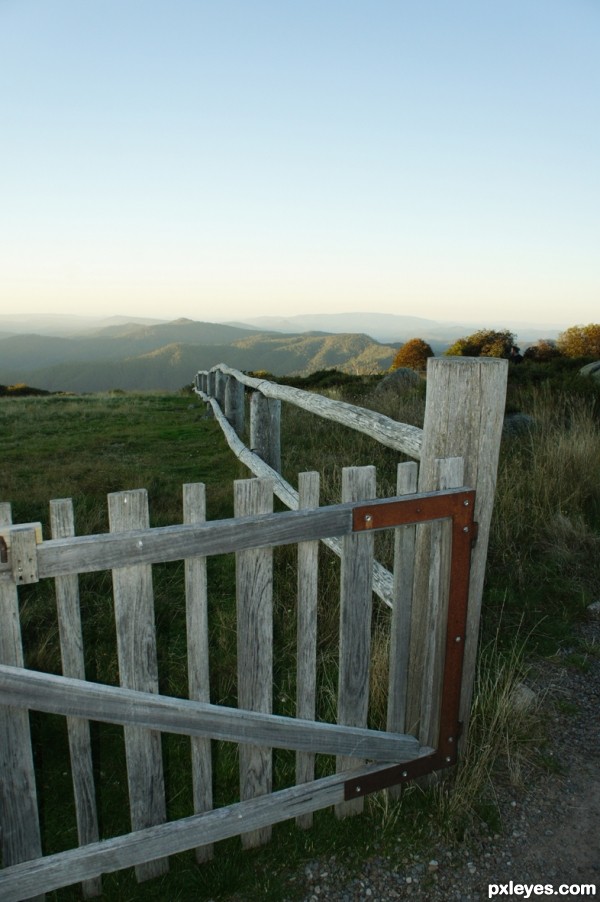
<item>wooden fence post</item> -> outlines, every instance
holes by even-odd
[[[372,576],[374,548],[374,536],[372,532],[364,532],[343,536],[340,599],[339,684],[338,699],[338,724],[366,727],[368,713],[371,642]],[[376,470],[374,466],[344,468],[342,472],[342,502],[348,502],[372,499],[376,497]],[[362,812],[364,805],[363,798],[336,804],[336,817],[343,817]],[[364,761],[353,757],[337,756],[337,772],[359,766]]]
[[[216,397],[216,374],[214,370],[210,370],[207,374],[207,383],[206,392],[209,397]]]
[[[224,413],[225,410],[225,397],[227,376],[218,369],[215,374],[215,397]]]
[[[272,714],[273,669],[273,555],[271,547],[236,551],[237,642],[238,658],[238,708]],[[239,745],[240,797],[242,801],[269,793],[272,789],[272,749],[253,745]],[[234,516],[239,517],[273,512],[273,481],[266,479],[237,480],[234,484]],[[251,848],[268,842],[271,836],[271,828],[267,827],[242,834],[243,848]]]
[[[267,398],[259,392],[253,392],[251,396],[250,413],[250,447],[270,466],[277,472],[281,472],[281,446],[280,441],[281,401]]]
[[[41,857],[42,851],[34,768],[28,710],[0,706],[0,848],[4,868],[25,860]],[[18,667],[24,667],[23,651],[20,626],[18,593],[16,584],[11,579],[2,579],[0,583],[0,663]],[[7,503],[0,503],[0,527],[7,528],[12,524],[11,506]],[[42,902],[46,896],[40,895],[37,899]]]
[[[467,631],[461,697],[461,719],[463,723],[463,742],[467,730],[475,669],[482,596],[505,402],[508,363],[505,359],[489,358],[441,357],[428,360],[427,395],[419,478],[419,491],[431,491],[436,488],[437,470],[436,459],[461,456],[464,460],[464,483],[477,491],[475,517],[479,525],[477,542],[473,550],[471,567]],[[429,600],[429,546],[430,526],[418,528],[410,665],[410,681],[407,704],[408,713],[407,728],[412,732],[419,729],[421,714],[421,694]]]
[[[210,703],[209,650],[209,636],[206,556],[198,556],[185,560],[186,629],[187,634],[189,699]],[[212,762],[210,738],[192,736],[191,741],[192,775],[194,812],[199,813],[211,810],[213,806],[212,789]],[[205,487],[203,483],[183,485],[183,503],[184,523],[189,524],[206,522]],[[213,858],[213,845],[196,847],[196,860],[201,863]]]
[[[298,543],[297,604],[297,694],[296,717],[314,721],[316,714],[317,609],[318,605],[318,564],[319,540]],[[319,472],[307,472],[299,474],[299,498],[298,509],[315,508],[319,506],[320,481]],[[296,783],[307,782],[314,779],[315,771],[315,754],[310,752],[298,752],[296,759]],[[296,817],[296,825],[303,829],[311,828],[313,820],[312,813]]]
[[[141,691],[158,693],[159,689],[151,564],[133,564],[112,570],[120,680],[122,686]],[[138,830],[164,822],[166,818],[166,808],[160,732],[130,726],[125,728],[125,742],[132,828]],[[149,527],[147,492],[140,490],[108,494],[109,523],[111,532],[122,532]],[[159,859],[135,866],[137,877],[140,881],[164,874],[168,869],[168,859]]]
[[[90,727],[89,721],[81,718],[67,717],[68,734],[79,843],[83,845],[98,841],[99,833],[93,767]],[[55,577],[55,585],[63,676],[85,680],[85,671],[78,577],[75,573]],[[50,519],[52,538],[57,539],[75,536],[73,504],[71,499],[50,500]],[[85,899],[101,895],[101,877],[84,881],[82,888]]]
[[[233,376],[226,376],[225,401],[225,407],[224,412],[228,421],[233,427],[238,437],[242,438],[244,433],[245,419],[245,410],[244,406],[245,396],[244,386]]]

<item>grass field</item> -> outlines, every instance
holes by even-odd
[[[471,746],[454,780],[431,788],[410,787],[399,804],[373,796],[363,817],[339,823],[328,811],[315,816],[315,828],[305,833],[288,824],[275,829],[275,841],[256,853],[241,852],[238,840],[219,844],[215,860],[198,868],[191,853],[173,858],[168,876],[138,886],[131,871],[104,877],[105,899],[211,899],[237,892],[247,898],[280,899],[283,870],[319,853],[359,857],[374,850],[391,855],[421,846],[433,832],[459,837],[463,830],[480,829],[479,817],[494,820],[488,789],[498,760],[509,743],[511,761],[529,760],[534,724],[519,722],[507,703],[512,687],[524,674],[526,660],[536,653],[552,654],[571,638],[571,629],[600,582],[600,428],[595,397],[551,392],[543,386],[518,388],[510,402],[533,417],[536,427],[506,439],[502,451],[484,607],[484,644],[474,708]],[[182,522],[182,484],[205,482],[209,519],[232,515],[232,480],[249,476],[227,449],[219,428],[192,395],[116,394],[107,395],[0,398],[3,463],[0,473],[0,500],[12,502],[14,522],[41,521],[47,538],[49,499],[72,497],[78,534],[107,531],[106,493],[127,489],[147,488],[152,527]],[[282,442],[284,475],[295,484],[298,471],[317,468],[323,476],[322,503],[338,500],[342,465],[376,464],[380,497],[393,493],[397,455],[365,437],[284,407]],[[76,845],[65,726],[61,717],[32,716],[38,781],[44,800],[42,828],[46,853]],[[182,564],[153,567],[161,691],[184,695],[187,682]],[[235,703],[235,601],[232,556],[210,560],[211,652],[211,692],[215,703]],[[113,683],[118,679],[109,573],[80,578],[88,678]],[[103,836],[128,831],[122,729],[94,726],[94,753],[100,788],[98,798]],[[39,584],[22,590],[21,610],[27,665],[55,673],[61,671],[53,588]],[[277,556],[275,628],[283,652],[276,662],[275,706],[285,714],[294,692],[286,656],[293,654],[293,566],[288,550]],[[347,381],[327,391],[419,426],[423,414],[424,390],[376,401],[368,382]],[[192,813],[187,740],[164,736],[169,818]],[[321,611],[321,715],[330,714],[338,626],[333,604]],[[215,790],[218,805],[234,799],[237,768],[234,747],[218,749]],[[285,753],[276,756],[276,780],[287,780],[293,759]],[[325,558],[323,593],[335,597],[335,574]],[[79,899],[76,887],[47,894],[51,900]],[[375,625],[385,643],[386,611],[379,611]]]

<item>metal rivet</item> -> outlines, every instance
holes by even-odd
[[[454,741],[454,737],[448,737],[448,741],[449,743],[453,743]]]
[[[469,500],[464,500],[463,503],[464,506],[467,507],[468,507],[470,503]]]
[[[361,791],[361,788],[358,784],[355,788],[355,792],[358,793],[362,792]]]
[[[461,636],[456,636],[455,638],[455,642],[461,642],[462,638]]]
[[[447,763],[451,763],[452,762],[452,758],[450,756],[446,756],[445,760]]]
[[[466,526],[462,528],[464,533],[468,533],[469,532],[469,528],[470,527]]]
[[[402,771],[402,777],[406,778],[407,776],[408,778],[408,773],[405,769],[405,771]]]
[[[373,519],[372,515],[368,514],[366,515],[365,516],[365,523],[372,523]]]

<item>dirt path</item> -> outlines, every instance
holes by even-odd
[[[363,863],[359,872],[351,874],[336,860],[310,862],[302,878],[305,902],[324,900],[340,902],[369,899],[375,902],[409,898],[445,902],[453,899],[468,902],[490,898],[538,898],[553,895],[562,898],[600,897],[600,621],[589,621],[580,630],[590,652],[574,665],[568,651],[556,662],[545,662],[536,677],[545,694],[544,710],[547,719],[549,770],[539,774],[522,792],[503,790],[498,798],[503,830],[494,836],[485,833],[461,847],[435,846],[425,859],[370,858]],[[581,884],[590,885],[586,893]]]

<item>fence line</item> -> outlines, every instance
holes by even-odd
[[[236,482],[236,517],[206,522],[203,486],[185,486],[184,524],[150,529],[145,490],[109,495],[110,533],[76,537],[68,500],[52,502],[52,539],[43,541],[38,524],[11,525],[9,505],[0,505],[0,529],[3,539],[0,569],[0,838],[3,866],[0,872],[0,897],[10,902],[80,881],[86,898],[99,893],[101,873],[134,866],[139,880],[165,872],[170,854],[194,848],[199,862],[212,855],[212,842],[239,834],[245,846],[267,841],[272,824],[291,819],[306,827],[313,812],[333,805],[340,817],[360,809],[364,794],[455,763],[462,721],[466,729],[473,680],[481,598],[506,386],[506,360],[433,358],[429,363],[424,430],[408,427],[368,411],[248,377],[225,367],[197,377],[196,390],[208,399],[230,443],[260,479]],[[418,480],[414,462],[399,464],[396,499],[375,499],[374,467],[344,469],[342,502],[319,508],[317,474],[300,474],[298,492],[277,473],[279,407],[282,401],[294,403],[420,458]],[[59,713],[68,718],[79,848],[42,857],[37,791],[27,709]],[[211,704],[207,660],[210,655],[206,557],[236,554],[237,658],[238,709]],[[271,713],[274,651],[272,547],[298,544],[297,717]],[[184,560],[189,699],[159,695],[152,565]],[[315,721],[317,542],[335,540],[341,556],[337,724]],[[110,839],[96,839],[97,822],[89,765],[89,720],[121,724],[124,731],[132,833]],[[111,569],[120,687],[84,680],[78,574]],[[385,573],[385,594],[392,601],[386,729],[368,730],[372,589],[383,592],[374,576],[373,531],[394,528],[394,574]],[[18,589],[51,578],[56,588],[63,671],[61,677],[24,669]],[[189,734],[193,767],[193,815],[167,823],[160,731]],[[211,739],[240,743],[239,801],[213,810]],[[270,400],[268,405],[254,402],[255,429],[270,461],[264,461],[242,443],[244,385]],[[296,784],[273,792],[272,748],[296,750]],[[315,780],[315,754],[336,755],[338,773]],[[272,514],[272,491],[294,509]]]
[[[305,827],[313,811],[334,805],[340,817],[362,807],[362,779],[378,781],[366,792],[413,776],[454,761],[455,747],[439,750],[400,729],[367,729],[367,704],[370,675],[370,581],[374,530],[443,517],[459,518],[457,538],[468,553],[464,531],[473,518],[465,503],[474,493],[466,489],[410,495],[400,512],[397,499],[357,500],[374,494],[374,467],[344,470],[344,502],[329,508],[305,507],[296,512],[270,513],[272,486],[267,479],[236,482],[238,519],[204,522],[202,486],[185,486],[186,524],[150,529],[145,490],[109,494],[110,534],[75,536],[69,500],[52,501],[54,539],[43,541],[35,523],[6,527],[7,559],[0,574],[0,596],[17,598],[18,587],[54,577],[59,614],[63,675],[25,670],[16,605],[13,650],[0,644],[0,707],[10,743],[0,773],[2,868],[0,872],[0,897],[8,902],[80,881],[86,898],[99,895],[101,873],[134,866],[139,881],[166,873],[169,854],[195,847],[199,861],[211,856],[213,841],[238,834],[246,847],[266,842],[273,824],[292,818]],[[310,617],[298,610],[298,681],[299,699],[295,718],[271,713],[273,656],[271,547],[281,544],[299,543],[298,583],[301,587],[317,541],[334,529],[342,536],[340,651],[337,724],[315,720],[316,658],[315,597]],[[237,554],[238,708],[220,706],[191,696],[208,692],[208,673],[192,679],[189,699],[159,695],[153,603],[152,563],[184,559],[187,571],[185,583],[189,673],[198,672],[201,655],[209,653],[204,564],[207,555],[233,551]],[[69,743],[74,793],[83,781],[89,798],[76,808],[79,848],[42,857],[34,770],[29,771],[30,796],[24,797],[23,767],[31,757],[31,737],[18,726],[27,721],[27,709],[66,716],[69,724],[79,723],[82,741]],[[211,780],[210,740],[234,742],[240,745],[240,802],[213,811],[211,794],[203,784],[194,793],[195,815],[167,823],[160,732],[180,733],[191,737],[190,762],[197,762],[193,742],[200,741],[207,756],[198,783]],[[86,836],[83,828],[97,830],[94,777],[87,772],[89,721],[120,724],[124,731],[132,833],[111,839]],[[116,648],[121,686],[112,686],[84,679],[77,573],[111,569],[116,620]],[[272,792],[272,748],[296,750],[296,786]],[[337,755],[337,774],[315,780],[314,755]],[[316,504],[316,475],[301,473],[302,505]],[[445,730],[457,738],[456,712],[448,711]],[[393,695],[406,688],[392,684],[388,707],[397,708]],[[27,797],[29,821],[20,816]],[[459,593],[466,605],[466,580]]]
[[[246,386],[263,397],[290,403],[317,415],[367,434],[379,442],[419,460],[418,491],[432,491],[439,487],[438,459],[462,458],[464,462],[464,482],[476,488],[478,536],[473,555],[469,605],[469,629],[466,648],[461,707],[465,737],[468,726],[475,670],[484,579],[505,404],[508,361],[499,358],[435,357],[427,361],[427,396],[423,429],[400,423],[374,412],[312,393],[248,376],[222,363],[195,376],[196,392],[210,401],[212,408],[224,411],[224,418],[234,423],[238,437],[244,432],[243,406],[240,386]],[[428,561],[431,545],[431,527],[419,527],[416,531],[413,603],[415,611],[414,630],[410,640],[409,667],[422,671],[428,637],[434,629],[431,611]],[[427,743],[435,733],[435,719],[423,716],[421,692],[415,680],[406,702],[407,717],[413,729],[421,729],[420,738]],[[388,605],[394,596],[393,577],[382,567],[375,582],[375,591]],[[280,425],[270,417],[267,428],[278,430]]]

